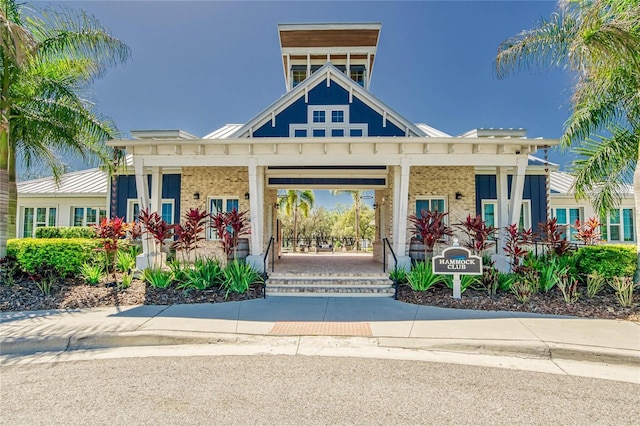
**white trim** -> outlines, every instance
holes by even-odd
[[[207,209],[207,213],[212,214],[211,205],[211,201],[215,199],[222,200],[222,210],[220,211],[227,212],[226,207],[228,200],[233,200],[237,201],[238,209],[240,208],[240,196],[218,195],[212,195],[207,197],[207,203],[206,205]],[[214,231],[213,227],[211,226],[209,221],[206,227],[206,240],[218,240],[218,237],[213,235]]]
[[[349,123],[349,109],[348,105],[320,105],[318,106],[307,106],[307,123],[293,123],[289,125],[289,138],[295,138],[295,132],[301,130],[306,131],[306,137],[313,138],[313,130],[324,130],[325,134],[324,137],[350,137],[351,130],[362,130],[362,136],[353,136],[356,137],[368,137],[368,123]],[[332,122],[332,113],[339,111],[343,113],[343,120],[340,122]],[[324,122],[314,122],[314,112],[324,112]],[[343,136],[332,136],[332,130],[343,130]]]
[[[90,226],[94,224],[99,225],[102,217],[108,217],[108,212],[104,205],[102,206],[91,206],[75,205],[71,205],[70,208],[70,222],[69,226]],[[75,225],[75,209],[83,209],[83,216],[81,225]],[[96,210],[96,221],[88,222],[87,218],[87,214],[89,209]],[[105,212],[104,216],[100,215],[101,211]]]
[[[637,239],[637,225],[635,221],[635,208],[628,206],[622,206],[615,209],[608,210],[606,217],[606,223],[602,224],[606,226],[606,234],[607,238],[606,241],[610,243],[616,243],[627,244],[634,243]],[[633,234],[633,240],[625,240],[624,237],[625,230],[624,221],[624,210],[629,210],[631,211]],[[617,224],[613,224],[613,226],[618,226],[620,239],[615,240],[611,239],[611,210],[617,210],[620,215],[620,222]]]
[[[532,228],[531,209],[531,199],[524,199],[521,203],[521,218],[523,215],[524,223],[524,228],[527,229]],[[490,204],[495,205],[494,214],[494,222],[493,226],[497,228],[499,225],[495,222],[498,222],[498,216],[497,199],[481,199],[481,211],[480,213],[483,220],[485,216],[485,205]],[[508,204],[510,204],[510,200],[508,200]]]
[[[131,198],[127,200],[126,222],[133,222],[136,218],[133,217],[134,205],[138,204],[138,199]],[[176,222],[175,209],[175,199],[161,199],[161,206],[160,211],[157,212],[162,216],[162,207],[166,204],[171,204],[171,213],[172,221],[168,224],[172,224]]]
[[[18,230],[17,234],[18,238],[24,238],[35,237],[35,232],[38,227],[54,226],[58,226],[58,222],[60,214],[60,210],[58,205],[52,205],[50,206],[20,206]],[[30,236],[25,236],[24,233],[25,217],[26,209],[33,209],[32,231]],[[37,215],[37,209],[45,209],[45,219],[44,224],[38,226]],[[49,221],[49,217],[51,209],[55,209],[55,214],[54,223],[52,226]]]
[[[571,238],[572,233],[574,236],[576,231],[572,231],[571,228],[574,224],[571,220],[570,210],[578,210],[578,219],[582,222],[585,220],[584,209],[582,206],[574,205],[561,205],[559,206],[550,206],[551,212],[551,218],[557,218],[557,210],[565,210],[566,218],[567,223],[556,222],[560,225],[564,225],[567,226],[567,231],[565,235],[565,239],[574,242],[579,240],[576,238]]]

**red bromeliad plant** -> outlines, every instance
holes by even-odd
[[[96,236],[102,240],[102,249],[105,254],[105,263],[107,275],[110,271],[110,266],[115,278],[115,256],[118,250],[118,246],[119,240],[125,237],[127,233],[131,228],[131,224],[126,223],[123,218],[116,217],[112,219],[103,218],[98,225],[94,225],[96,232]]]
[[[600,228],[602,224],[596,217],[592,217],[585,222],[580,222],[580,220],[576,218],[575,226],[572,227],[577,230],[576,238],[581,241],[586,245],[592,246],[593,245],[597,245],[601,240]]]
[[[524,230],[520,230],[517,224],[512,224],[505,228],[507,234],[505,244],[504,250],[511,260],[511,271],[518,273],[522,272],[522,260],[529,251],[527,250],[525,246],[533,242],[533,234],[532,229]]]
[[[457,224],[469,238],[469,240],[466,245],[477,254],[481,256],[490,246],[494,244],[490,239],[495,235],[495,227],[486,224],[486,222],[482,219],[481,215],[477,215],[474,219],[471,215],[468,215],[465,221]]]
[[[409,215],[408,219],[413,225],[413,235],[422,239],[425,247],[425,260],[432,259],[434,247],[437,241],[444,237],[453,235],[452,228],[446,224],[445,219],[448,213],[441,213],[437,211],[422,210],[420,216],[414,215]]]
[[[206,238],[202,235],[205,229],[206,221],[210,214],[197,208],[191,208],[184,216],[184,224],[179,224],[175,226],[175,233],[177,238],[173,246],[177,250],[183,252],[187,261],[190,261],[190,254],[197,249],[197,242]]]
[[[250,225],[247,217],[248,211],[238,212],[235,208],[228,212],[221,212],[211,216],[212,226],[215,230],[222,244],[224,252],[229,257],[232,253],[235,256],[238,240],[242,236],[250,234]]]
[[[571,249],[570,245],[565,236],[568,226],[566,225],[561,225],[557,223],[557,218],[553,218],[544,223],[539,224],[541,239],[544,244],[548,246],[550,251],[557,256],[560,257],[568,253]]]
[[[172,238],[175,229],[175,225],[169,224],[163,220],[161,216],[156,212],[150,212],[149,209],[141,209],[139,216],[140,222],[142,223],[143,231],[144,232],[151,236],[155,244],[155,248],[154,252],[158,253],[162,253],[162,249],[164,245],[165,240]]]

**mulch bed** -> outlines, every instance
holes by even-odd
[[[204,291],[196,290],[156,289],[135,278],[129,288],[120,290],[111,282],[106,282],[96,285],[88,285],[78,279],[70,279],[55,284],[50,295],[43,295],[31,280],[23,279],[12,285],[0,285],[0,311],[22,311],[60,309],[71,309],[114,306],[187,304],[192,303],[222,303],[228,301],[250,300],[263,297],[262,286],[255,286],[244,294],[230,294],[225,299],[225,291],[219,288],[212,288]],[[463,293],[461,300],[452,299],[452,289],[437,287],[424,292],[415,292],[405,285],[400,285],[398,299],[408,303],[447,308],[525,312],[595,318],[640,321],[640,302],[636,300],[630,308],[622,308],[611,289],[604,289],[599,295],[591,300],[582,295],[576,303],[568,304],[563,301],[560,291],[554,288],[549,293],[534,295],[529,302],[523,304],[517,301],[513,295],[505,293],[489,297],[485,292],[469,289]]]
[[[555,288],[547,293],[541,293],[532,296],[529,302],[523,304],[516,300],[514,295],[506,293],[490,296],[486,292],[470,289],[463,293],[461,299],[453,299],[452,290],[448,288],[435,287],[423,292],[414,291],[406,285],[400,285],[397,299],[409,303],[449,308],[497,311],[509,311],[572,316],[591,318],[610,319],[620,319],[634,321],[640,321],[640,302],[636,299],[630,308],[621,307],[614,293],[608,289],[604,289],[601,293],[591,299],[583,295],[575,302],[570,304],[565,303],[559,290]]]

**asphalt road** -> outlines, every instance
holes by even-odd
[[[348,424],[378,425],[457,424],[581,424],[636,424],[640,416],[640,386],[621,382],[493,368],[411,361],[297,356],[210,356],[200,357],[129,358],[3,366],[0,377],[0,423],[4,425],[95,425],[263,424],[272,425],[304,424],[309,425]]]

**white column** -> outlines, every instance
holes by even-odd
[[[150,201],[151,205],[150,210],[159,214],[161,214],[162,198],[162,168],[157,166],[152,167],[151,188],[151,197]]]
[[[497,241],[498,246],[496,255],[494,257],[497,269],[504,271],[508,269],[507,259],[504,251],[506,236],[506,231],[504,228],[509,225],[508,204],[508,183],[507,168],[503,166],[501,167],[497,167],[496,177],[497,201],[496,224],[498,240]]]
[[[511,191],[509,224],[519,223],[519,220],[521,212],[524,187],[526,169],[528,162],[528,157],[521,157],[517,159],[516,171],[513,176]]]
[[[134,156],[133,160],[135,175],[136,187],[138,204],[141,209],[148,206],[149,200],[148,183],[146,175],[144,173],[144,163],[142,158]],[[146,269],[150,264],[149,258],[152,248],[149,238],[144,233],[144,228],[142,229],[143,235],[141,238],[142,242],[142,248],[143,252],[136,257],[136,269],[141,270]]]
[[[261,231],[258,236],[258,244],[260,248],[260,254],[264,249],[264,244],[265,216],[266,213],[264,200],[265,198],[264,190],[265,168],[264,166],[258,166],[256,171],[257,189],[257,195],[259,225]]]
[[[399,209],[400,191],[401,170],[399,166],[393,166],[393,188],[392,211],[392,240],[395,248],[396,243],[395,243],[398,238],[398,218],[400,213]]]
[[[399,174],[400,175],[398,193],[395,210],[398,214],[394,214],[394,221],[397,233],[394,237],[394,249],[398,258],[398,268],[410,268],[410,260],[406,253],[407,224],[408,206],[408,199],[410,167],[410,163],[409,159],[403,158],[401,162]]]
[[[260,244],[260,236],[262,232],[261,223],[259,216],[261,215],[260,209],[261,203],[259,202],[260,196],[259,196],[257,172],[257,161],[254,159],[250,159],[248,166],[249,183],[250,205],[251,231],[251,251],[252,255],[257,255],[262,252],[262,248]]]

